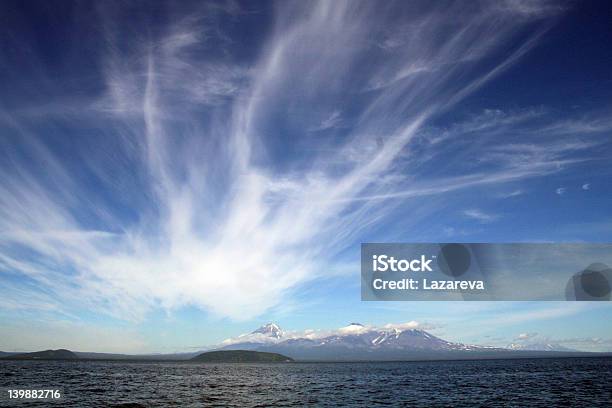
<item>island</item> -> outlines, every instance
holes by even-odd
[[[0,359],[21,360],[75,360],[80,358],[76,354],[69,350],[65,349],[59,349],[55,350],[48,350],[26,353],[15,354],[11,354],[6,356],[0,357]]]
[[[216,363],[271,363],[294,362],[292,358],[276,353],[241,350],[223,350],[221,351],[215,351],[205,352],[194,357],[189,361]]]

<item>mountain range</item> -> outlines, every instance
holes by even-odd
[[[135,355],[83,352],[70,352],[66,350],[60,350],[31,353],[12,353],[0,352],[0,359],[61,359],[65,353],[71,359],[92,360],[183,361],[192,359],[204,352],[240,350],[279,354],[298,361],[391,361],[514,358],[563,357],[609,355],[609,353],[591,353],[572,350],[557,344],[539,344],[513,343],[506,347],[496,347],[450,342],[421,329],[415,322],[399,325],[387,325],[383,327],[366,326],[359,323],[351,323],[347,326],[331,331],[286,332],[275,323],[268,323],[249,333],[225,340],[219,345],[202,350],[184,353]]]
[[[519,350],[542,351],[553,351],[571,352],[578,351],[561,345],[556,343],[545,343],[533,342],[531,343],[512,343],[506,347],[512,350]]]
[[[219,349],[226,350],[252,350],[279,353],[298,360],[413,360],[436,359],[493,358],[505,358],[531,355],[535,352],[570,352],[570,349],[558,349],[551,345],[531,349],[525,346],[513,345],[507,348],[473,345],[447,341],[413,325],[397,326],[387,326],[380,328],[365,326],[359,323],[352,323],[333,332],[316,332],[312,331],[298,334],[284,332],[277,324],[269,323],[248,334],[225,340]]]

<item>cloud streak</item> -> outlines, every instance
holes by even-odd
[[[5,151],[0,188],[0,263],[3,273],[20,276],[22,289],[56,302],[59,308],[85,307],[123,319],[139,320],[156,307],[169,311],[192,305],[222,318],[249,319],[278,306],[299,286],[324,275],[325,267],[395,210],[400,201],[551,174],[588,158],[576,155],[589,150],[596,142],[575,139],[579,134],[606,131],[610,126],[575,127],[570,135],[538,112],[503,113],[495,110],[443,130],[432,124],[435,119],[508,68],[535,45],[543,27],[559,10],[506,1],[503,7],[488,3],[467,11],[463,4],[417,5],[417,10],[372,2],[284,2],[274,5],[272,30],[258,43],[256,55],[240,48],[215,22],[250,17],[239,9],[185,10],[153,33],[129,35],[113,21],[126,18],[120,6],[100,5],[102,54],[98,55],[100,89],[84,103],[69,103],[70,109],[38,110],[33,123],[25,119],[23,108],[1,115],[8,134],[1,141]],[[564,133],[556,142],[513,140],[501,143],[494,136],[521,127],[524,135],[543,129]],[[69,129],[67,139],[58,145],[43,137],[39,120],[54,124],[52,130]],[[469,168],[462,159],[476,152],[482,154],[480,166]],[[526,38],[509,56],[498,51],[519,37]],[[328,139],[312,138],[314,129],[335,131]],[[466,215],[487,223],[493,216],[473,211]],[[424,177],[432,166],[439,166],[438,176]],[[477,143],[468,142],[469,135],[486,135]]]
[[[478,209],[469,209],[464,211],[464,215],[468,218],[475,220],[482,223],[488,223],[494,221],[499,217],[498,215],[490,214],[484,212]]]

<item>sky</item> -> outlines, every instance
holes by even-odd
[[[286,330],[333,329],[355,321],[374,326],[412,322],[447,340],[503,346],[517,340],[538,339],[584,350],[612,350],[612,305],[608,302],[361,302],[359,254],[361,242],[609,242],[612,234],[612,103],[612,9],[604,3],[511,0],[494,2],[358,1],[138,2],[3,1],[0,5],[0,252],[0,351],[26,351],[60,347],[80,351],[135,352],[177,352],[211,346],[273,320]]]

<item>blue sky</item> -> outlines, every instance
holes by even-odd
[[[414,321],[445,339],[503,346],[522,334],[589,350],[612,350],[612,307],[607,303],[535,302],[360,302],[359,249],[361,242],[609,242],[611,233],[612,74],[611,11],[605,4],[510,0],[498,2],[185,2],[2,2],[0,130],[0,350],[29,350],[54,347],[93,351],[183,351],[215,343],[273,320],[288,330],[331,329],[356,321],[376,325]]]

